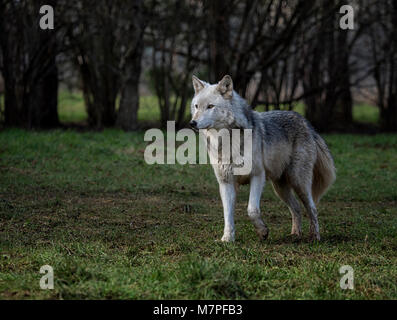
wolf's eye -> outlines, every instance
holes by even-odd
[[[214,105],[211,104],[207,106],[207,109],[211,109],[214,108]]]
[[[196,110],[198,107],[198,105],[196,103],[195,106]]]

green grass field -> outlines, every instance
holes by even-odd
[[[248,187],[242,187],[239,193],[236,214],[236,243],[228,244],[219,243],[223,229],[223,217],[217,182],[209,165],[147,165],[143,158],[144,148],[143,133],[126,133],[114,129],[101,132],[62,130],[32,132],[16,129],[0,131],[0,299],[149,299],[153,298],[190,299],[397,299],[397,135],[360,136],[356,135],[324,135],[336,161],[337,181],[319,205],[319,215],[322,238],[321,243],[312,243],[307,239],[308,219],[304,219],[304,238],[298,242],[289,236],[291,224],[289,211],[276,197],[268,184],[265,189],[261,207],[270,232],[267,242],[259,242],[246,213]],[[54,268],[55,289],[50,290],[39,289],[40,267],[48,264]],[[354,270],[355,290],[341,290],[339,268],[350,264]],[[61,113],[63,119],[84,120],[82,108],[77,108],[81,115]]]
[[[84,101],[80,92],[75,92],[61,91],[59,95],[59,117],[61,122],[68,123],[83,122],[87,120],[87,114],[84,108]],[[149,125],[151,124],[156,125],[160,120],[160,114],[157,100],[155,96],[143,96],[140,100],[140,108],[138,112],[138,121]],[[353,117],[356,122],[376,125],[379,120],[379,109],[373,106],[366,104],[356,104],[353,109]],[[294,110],[304,115],[304,105],[300,103],[296,107]],[[259,106],[255,109],[258,111],[263,111],[265,110],[263,106]],[[190,109],[186,108],[186,117],[188,118],[190,114]]]

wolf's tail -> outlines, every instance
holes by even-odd
[[[312,192],[312,196],[315,203],[319,202],[322,196],[333,183],[336,177],[334,162],[331,154],[324,140],[320,136],[316,134],[315,138],[317,153],[317,159],[315,163],[313,171]]]

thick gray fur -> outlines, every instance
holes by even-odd
[[[295,112],[283,111],[255,112],[233,89],[233,83],[230,76],[226,76],[217,84],[212,85],[193,77],[193,84],[195,92],[191,107],[192,115],[192,121],[197,129],[204,129],[210,136],[210,129],[252,129],[253,143],[253,165],[251,173],[244,177],[233,175],[230,165],[213,164],[214,171],[218,180],[224,209],[225,225],[222,241],[233,241],[235,237],[234,220],[235,193],[239,184],[250,183],[250,197],[248,205],[248,214],[253,222],[259,236],[263,239],[267,238],[269,231],[262,218],[259,207],[261,195],[266,179],[271,181],[274,189],[279,198],[287,204],[292,216],[292,228],[291,233],[301,238],[301,207],[295,196],[296,195],[304,206],[310,220],[310,236],[316,240],[320,240],[320,233],[316,206],[322,196],[335,180],[335,169],[333,159],[325,142],[305,118]]]

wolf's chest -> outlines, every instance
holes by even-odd
[[[211,164],[213,167],[218,180],[226,182],[236,182],[240,184],[246,184],[249,180],[249,176],[236,174],[236,169],[242,167],[244,163],[244,159],[242,150],[243,144],[240,143],[241,140],[238,140],[238,143],[233,143],[232,139],[229,137],[226,138],[227,143],[223,144],[222,136],[212,137],[209,133],[207,136],[207,149],[209,156]]]
[[[235,175],[235,168],[242,166],[234,163],[233,158],[227,159],[222,159],[221,155],[217,152],[211,152],[211,149],[208,149],[211,164],[213,168],[218,180],[221,181],[231,183],[233,182],[241,185],[248,184],[250,180],[250,175]]]

